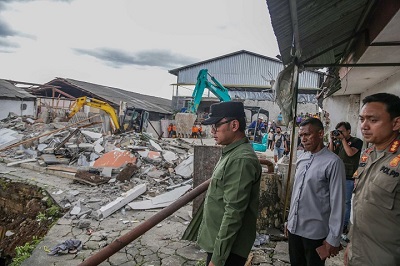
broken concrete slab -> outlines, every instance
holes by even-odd
[[[22,139],[22,135],[21,135],[16,131],[9,129],[5,128],[1,128],[3,129],[0,129],[0,149],[4,148],[8,146],[18,142]]]
[[[104,167],[101,173],[101,177],[102,176],[111,178],[112,176],[112,172],[113,168],[111,167]]]
[[[77,205],[78,206],[74,206],[72,210],[70,212],[71,215],[76,215],[80,213],[81,209],[81,207]]]
[[[136,152],[140,155],[140,156],[144,158],[148,156],[149,150],[147,149],[143,150],[140,150]]]
[[[103,135],[100,133],[98,133],[86,130],[81,130],[80,132],[84,135],[88,137],[93,140],[96,140],[102,138]]]
[[[98,219],[102,219],[107,217],[127,204],[142,194],[146,191],[146,184],[141,184],[124,193],[119,197],[113,201],[104,206],[101,207],[97,212],[97,217]]]
[[[184,185],[186,186],[179,187],[168,192],[162,194],[152,199],[153,204],[159,204],[169,202],[173,202],[189,190],[190,190],[192,186],[190,185]]]
[[[54,154],[43,154],[42,153],[41,158],[47,165],[55,164],[59,164],[59,160],[57,158]]]
[[[159,144],[154,141],[150,139],[149,142],[153,148],[154,147],[157,151],[162,151],[163,150]]]
[[[90,164],[87,160],[86,156],[82,154],[81,153],[77,161],[77,166],[89,166]]]
[[[117,168],[122,167],[128,163],[130,163],[135,164],[137,159],[131,152],[127,151],[118,150],[114,150],[105,154],[96,160],[93,164],[94,167],[108,167]]]
[[[134,202],[129,203],[128,206],[132,208],[134,210],[142,210],[149,209],[162,208],[168,206],[172,203],[189,190],[193,186],[189,185],[184,186],[162,194],[153,198],[149,200],[140,201]]]
[[[190,155],[187,159],[181,162],[175,169],[175,173],[185,178],[189,178],[192,176],[193,172],[193,160],[194,156],[192,155]]]
[[[166,150],[162,152],[162,155],[164,159],[165,160],[170,163],[172,163],[179,158],[177,156],[174,152]]]
[[[146,174],[150,177],[153,178],[158,178],[163,175],[165,175],[165,172],[160,170],[156,170],[158,169],[150,171]]]
[[[172,203],[170,202],[162,203],[157,205],[153,204],[151,200],[144,200],[142,201],[132,202],[127,205],[132,208],[134,210],[147,210],[151,209],[162,208],[170,205]]]
[[[102,141],[96,141],[94,144],[94,150],[96,153],[100,153],[104,151],[104,147],[99,143]]]

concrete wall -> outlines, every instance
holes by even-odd
[[[361,100],[365,97],[372,94],[377,93],[383,92],[395,94],[395,95],[400,96],[400,72],[399,71],[398,73],[383,81],[366,89],[364,93],[361,94]]]
[[[25,115],[35,116],[35,107],[34,100],[26,101],[17,100],[5,99],[0,99],[0,107],[1,105],[0,112],[0,119],[2,119],[7,118],[10,112],[12,112],[20,116]],[[26,108],[25,110],[21,110],[21,106],[22,104],[26,104]]]
[[[352,127],[352,135],[360,137],[361,135],[358,124],[359,119],[358,119],[360,104],[360,95],[345,95],[343,96],[339,96],[329,97],[323,101],[323,105],[324,109],[329,113],[330,121],[330,126],[329,131],[333,130],[338,123],[342,121],[348,121]]]

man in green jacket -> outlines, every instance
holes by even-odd
[[[211,105],[211,111],[207,120],[203,121],[203,125],[211,125],[213,137],[218,145],[225,145],[221,157],[214,170],[204,203],[204,210],[202,222],[199,229],[198,245],[208,253],[206,266],[244,265],[256,237],[256,221],[258,214],[259,191],[261,172],[261,165],[245,134],[246,123],[243,102],[223,102]]]

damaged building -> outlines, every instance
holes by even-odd
[[[11,113],[21,116],[35,116],[36,112],[36,108],[35,103],[36,97],[23,89],[16,86],[10,82],[6,80],[0,79],[0,104],[2,107],[0,111],[0,119],[4,119]]]
[[[145,127],[146,130],[154,134],[159,134],[164,131],[161,127],[160,119],[167,120],[172,117],[171,102],[170,100],[158,97],[145,95],[112,87],[106,86],[65,78],[57,78],[47,83],[42,87],[32,88],[28,91],[38,97],[38,107],[44,114],[46,110],[56,116],[64,117],[74,103],[76,98],[85,96],[91,98],[102,101],[108,104],[116,111],[117,115],[121,121],[127,108],[133,108],[140,113],[144,112],[148,112],[148,120],[151,125]],[[82,110],[86,117],[90,114],[96,114],[100,113],[100,109],[87,106],[83,106]],[[102,117],[107,119],[107,116]]]

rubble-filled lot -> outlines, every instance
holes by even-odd
[[[158,139],[146,134],[129,133],[104,136],[96,125],[91,125],[90,120],[82,123],[91,126],[76,128],[82,124],[71,124],[64,122],[45,124],[32,119],[13,116],[0,122],[0,158],[3,162],[0,166],[0,177],[32,184],[43,187],[60,206],[65,214],[50,230],[23,265],[76,265],[119,237],[125,234],[191,189],[193,172],[193,144],[181,139]],[[100,265],[197,265],[207,256],[195,244],[180,239],[193,214],[190,203],[112,256]],[[252,258],[252,265],[288,265],[287,242],[282,241],[282,232],[272,229],[257,239]],[[203,140],[212,145],[213,140]],[[343,265],[333,263],[326,265]]]

